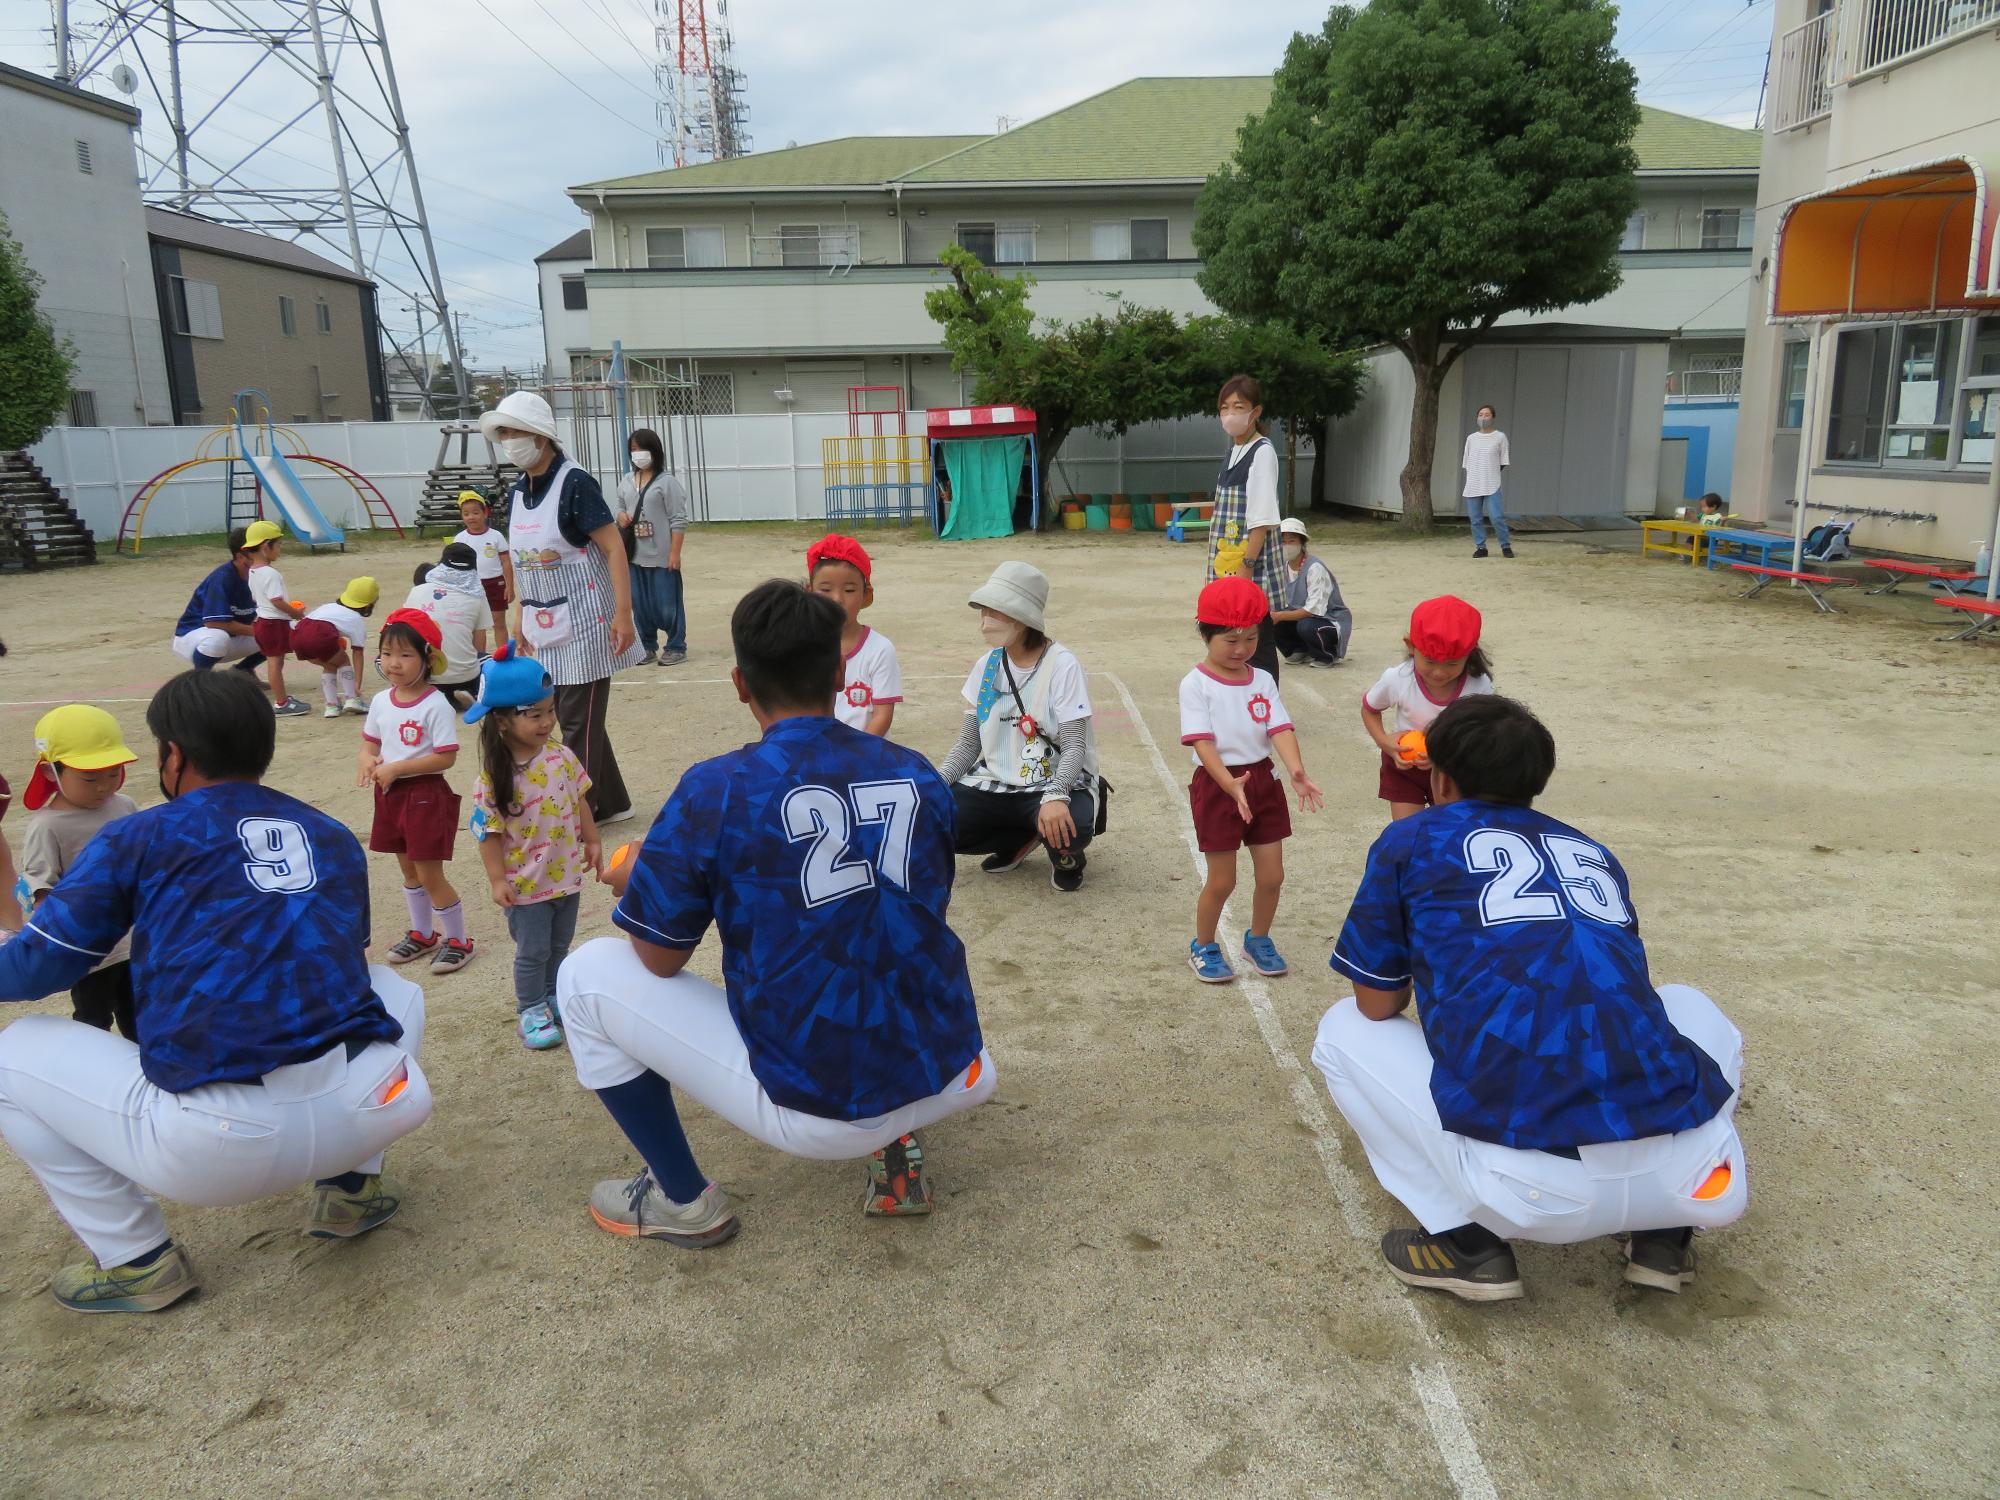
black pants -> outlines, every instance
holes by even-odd
[[[953,786],[957,828],[956,853],[968,856],[1014,852],[1030,839],[1039,837],[1037,822],[1042,800],[1039,791],[994,792],[960,783]],[[1094,792],[1079,789],[1069,797],[1069,811],[1076,825],[1076,835],[1069,852],[1079,852],[1091,842],[1095,815]]]
[[[137,1041],[134,1017],[134,999],[129,962],[122,961],[91,972],[76,984],[71,991],[73,1019],[106,1031],[115,1026],[127,1040]]]
[[[1278,681],[1280,670],[1280,657],[1277,642],[1277,630],[1268,616],[1260,622],[1258,646],[1249,663],[1254,668],[1260,668],[1270,674],[1274,682]]]
[[[566,746],[577,756],[593,783],[586,799],[595,818],[629,809],[632,805],[608,734],[607,719],[611,686],[609,677],[591,683],[569,686],[558,685],[554,690],[556,712]]]
[[[1338,661],[1345,657],[1352,627],[1352,613],[1343,608],[1335,610],[1331,616],[1308,615],[1300,619],[1276,622],[1276,645],[1281,652],[1303,654],[1318,661]]]

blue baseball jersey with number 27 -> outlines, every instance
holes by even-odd
[[[370,935],[365,855],[343,823],[261,784],[229,782],[203,787],[103,826],[40,904],[20,937],[0,948],[0,999],[34,999],[73,985],[129,930],[141,1068],[153,1085],[178,1094],[208,1083],[249,1081],[287,1064],[316,1058],[340,1040],[397,1040],[402,1030],[373,993],[364,953]]]
[[[1533,808],[1467,799],[1392,823],[1376,841],[1330,965],[1362,985],[1390,991],[1412,982],[1433,1064],[1430,1087],[1445,1129],[1473,1138],[1525,1150],[1638,1139],[1692,1128],[1715,1116],[1732,1092],[1716,1063],[1674,1028],[1652,986],[1626,874],[1608,849]]]
[[[955,809],[950,789],[924,756],[826,717],[803,717],[773,723],[758,743],[690,767],[649,831],[612,921],[639,940],[667,948],[692,950],[714,923],[721,933],[726,994],[754,1073],[774,1103],[816,1116],[847,1121],[871,1119],[941,1091],[980,1054],[982,1042],[963,946],[945,917],[954,873]]]

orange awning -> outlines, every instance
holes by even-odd
[[[1770,313],[1772,321],[2000,310],[2000,245],[1995,234],[1995,207],[1980,163],[1955,157],[1866,178],[1796,201],[1779,224]]]

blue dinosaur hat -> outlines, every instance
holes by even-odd
[[[478,698],[465,713],[464,722],[472,725],[492,710],[525,708],[552,696],[553,686],[550,675],[539,661],[520,655],[516,643],[509,641],[500,645],[482,666]]]

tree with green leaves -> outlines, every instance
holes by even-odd
[[[1169,311],[1118,301],[1113,311],[1066,323],[1036,319],[1028,303],[1033,276],[995,273],[971,253],[952,245],[940,256],[951,282],[926,294],[926,310],[939,325],[955,371],[974,376],[976,402],[1025,406],[1036,412],[1042,491],[1049,493],[1048,473],[1065,438],[1079,428],[1120,435],[1134,425],[1213,411],[1216,390],[1233,372],[1257,373],[1267,392],[1267,415],[1302,423],[1324,421],[1353,409],[1363,381],[1358,359],[1281,325],[1212,317],[1184,321]]]
[[[1342,345],[1393,345],[1408,362],[1414,381],[1408,457],[1399,479],[1406,525],[1428,529],[1441,386],[1450,368],[1508,312],[1538,313],[1602,298],[1619,284],[1617,243],[1636,201],[1635,72],[1613,49],[1616,7],[1607,0],[1376,0],[1364,7],[1335,6],[1320,34],[1295,36],[1276,74],[1269,109],[1243,126],[1234,159],[1209,179],[1198,204],[1193,243],[1205,262],[1198,279],[1206,294],[1227,313],[1317,330]]]
[[[37,304],[41,278],[27,263],[21,246],[9,236],[5,217],[0,215],[0,449],[24,449],[39,439],[68,407],[75,356],[73,346],[59,336]]]

